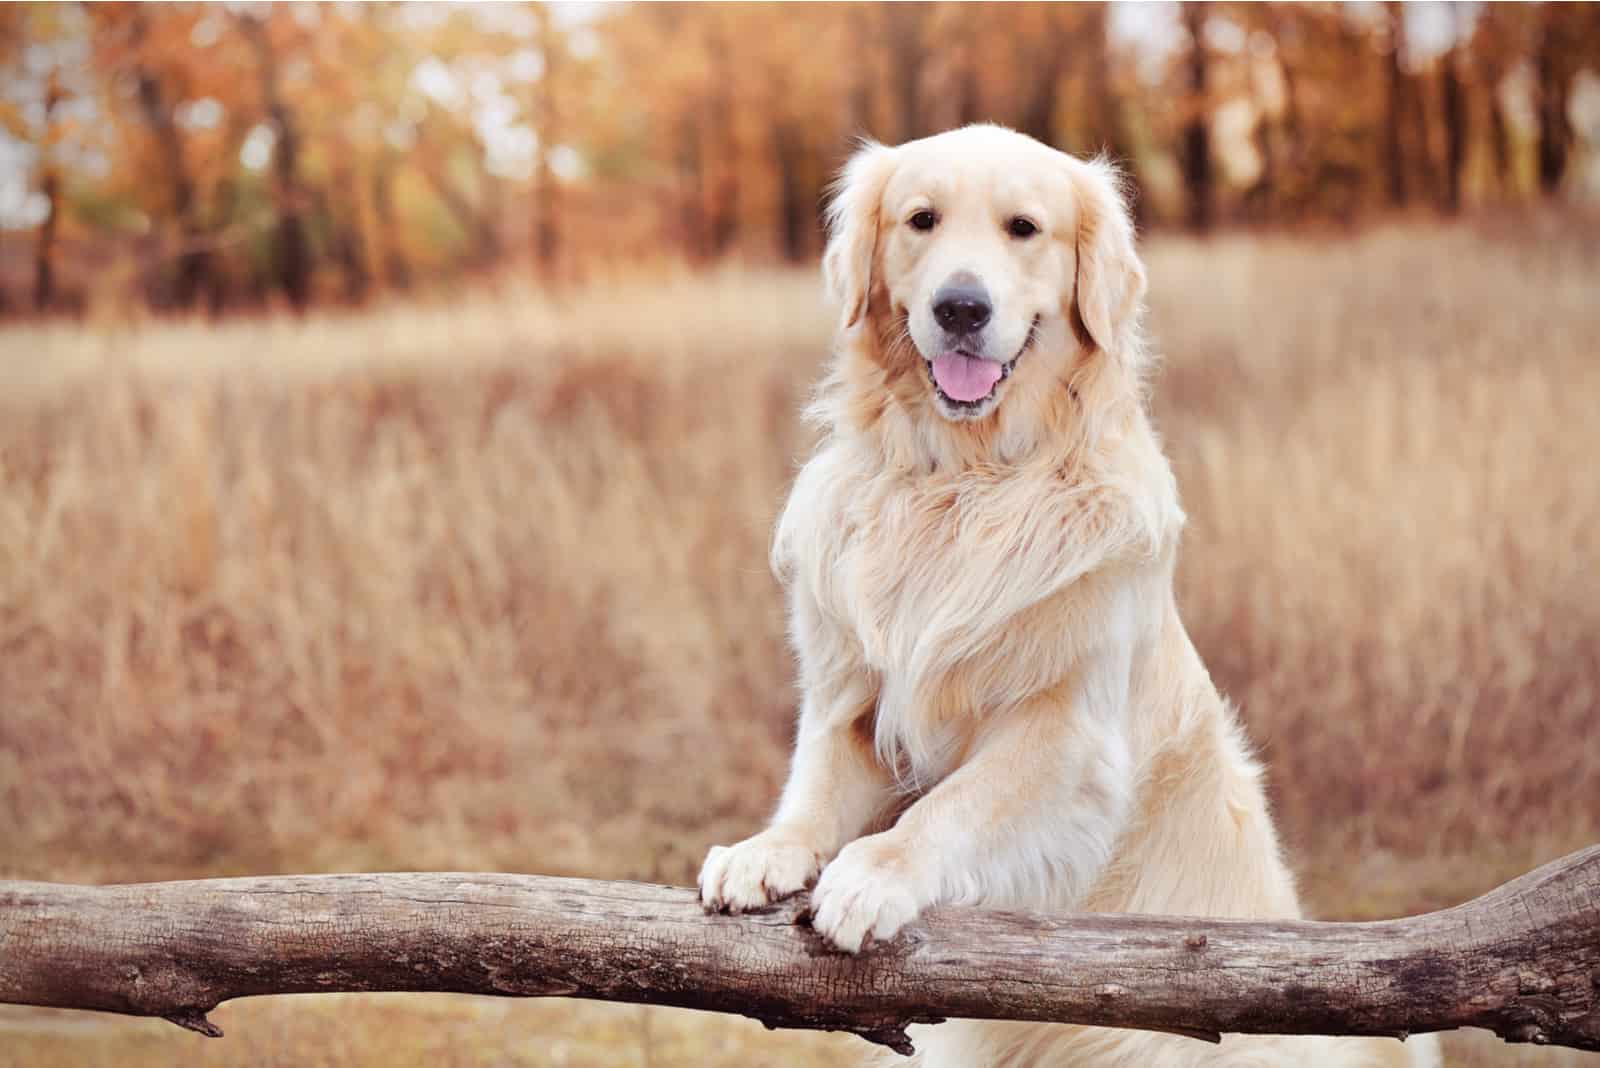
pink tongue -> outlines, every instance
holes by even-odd
[[[958,353],[947,353],[936,358],[932,364],[933,376],[940,389],[953,400],[968,402],[980,400],[990,393],[1001,376],[1002,368],[999,363]]]

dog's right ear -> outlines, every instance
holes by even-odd
[[[863,142],[843,168],[833,187],[827,214],[829,241],[823,260],[824,277],[830,293],[842,304],[844,327],[852,327],[864,317],[869,306],[884,190],[893,171],[895,149],[867,139]]]

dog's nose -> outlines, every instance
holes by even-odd
[[[934,316],[940,326],[948,332],[958,334],[970,334],[979,330],[991,319],[992,307],[986,290],[980,285],[968,283],[951,283],[939,288],[934,297]]]

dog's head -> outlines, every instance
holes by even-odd
[[[1137,378],[1137,322],[1146,281],[1114,170],[1106,163],[1081,161],[1003,127],[972,126],[894,147],[866,143],[845,166],[830,208],[830,242],[823,262],[830,287],[842,305],[842,329],[857,349],[866,349],[896,380],[914,370],[917,388],[901,382],[894,392],[905,402],[923,402],[946,421],[979,422],[996,417],[1010,405],[1037,404],[1050,389],[1063,389],[1080,360],[1102,354]]]

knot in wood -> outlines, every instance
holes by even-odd
[[[1542,994],[1556,989],[1558,985],[1552,978],[1539,972],[1524,969],[1519,971],[1518,976],[1519,992],[1523,994]]]
[[[1185,936],[1184,940],[1184,944],[1189,950],[1198,951],[1206,948],[1208,941],[1207,935],[1203,933],[1192,933]]]

